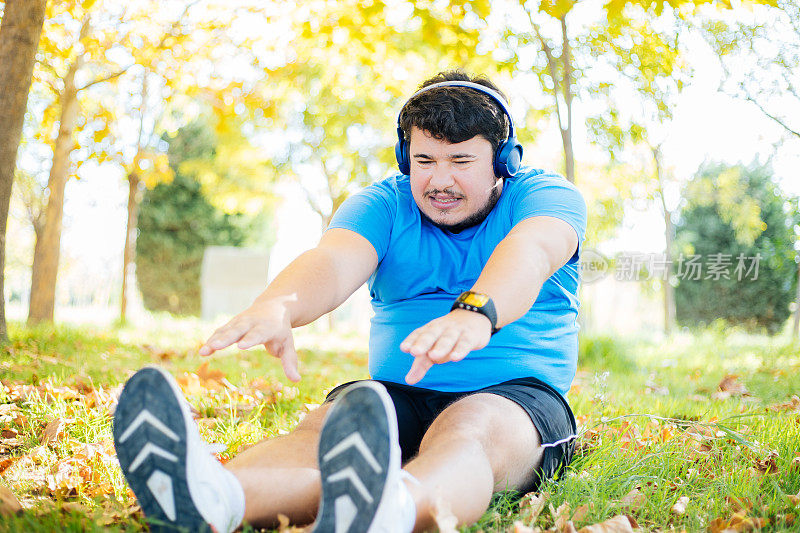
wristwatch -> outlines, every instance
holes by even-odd
[[[455,309],[463,309],[479,313],[487,317],[490,321],[492,330],[490,335],[493,335],[501,329],[497,327],[497,314],[495,306],[491,298],[487,295],[472,291],[465,291],[456,299],[451,308],[451,311]]]

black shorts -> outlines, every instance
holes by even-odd
[[[568,404],[562,396],[549,385],[533,377],[515,379],[473,391],[457,392],[443,392],[391,382],[376,380],[385,386],[394,404],[397,415],[402,461],[406,462],[416,455],[423,436],[434,420],[446,407],[463,397],[477,393],[492,393],[506,398],[520,405],[529,416],[538,432],[543,445],[566,440],[558,445],[544,448],[542,463],[531,485],[520,489],[522,493],[535,490],[542,481],[550,478],[560,469],[571,461],[574,449],[576,428],[574,416]],[[345,388],[354,382],[348,382],[333,389],[327,396],[325,402],[331,402]]]

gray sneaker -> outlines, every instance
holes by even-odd
[[[215,531],[219,533],[231,533],[240,523],[244,513],[244,495],[238,480],[210,452],[208,446],[201,438],[188,406],[172,376],[160,368],[148,367],[139,371],[128,380],[122,392],[114,415],[113,434],[118,459],[125,478],[133,491],[153,531]]]
[[[350,386],[338,397],[326,416],[320,437],[318,456],[321,475],[322,493],[317,519],[313,527],[314,533],[375,533],[379,532],[408,533],[413,529],[415,518],[415,506],[408,489],[403,480],[408,475],[400,468],[401,455],[395,410],[392,400],[383,386],[373,381],[363,381]]]

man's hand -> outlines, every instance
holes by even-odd
[[[456,309],[447,314],[434,320],[415,330],[404,339],[400,345],[401,350],[412,355],[415,359],[409,372],[406,377],[406,382],[411,385],[420,381],[433,364],[439,364],[451,361],[458,361],[462,359],[471,351],[483,348],[487,345],[491,336],[491,323],[487,317],[479,313],[461,309]]]
[[[199,350],[200,356],[207,356],[216,351],[237,343],[238,348],[247,349],[262,343],[267,351],[275,357],[280,358],[285,374],[289,380],[296,382],[300,380],[300,375],[298,371],[298,358],[294,345],[289,316],[284,304],[273,300],[266,302],[256,302],[249,308],[236,316],[223,326],[217,329]]]

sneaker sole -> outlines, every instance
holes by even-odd
[[[144,513],[151,530],[157,532],[193,531],[213,531],[201,515],[191,496],[187,480],[187,430],[194,422],[188,409],[181,401],[182,395],[173,377],[159,368],[147,367],[139,371],[128,380],[122,392],[114,415],[113,432],[116,451],[121,468]]]
[[[320,435],[318,458],[321,476],[322,492],[320,507],[313,531],[317,533],[367,533],[381,502],[390,473],[400,471],[400,454],[396,416],[393,403],[387,392],[380,384],[368,380],[354,384],[341,394],[327,414]]]

